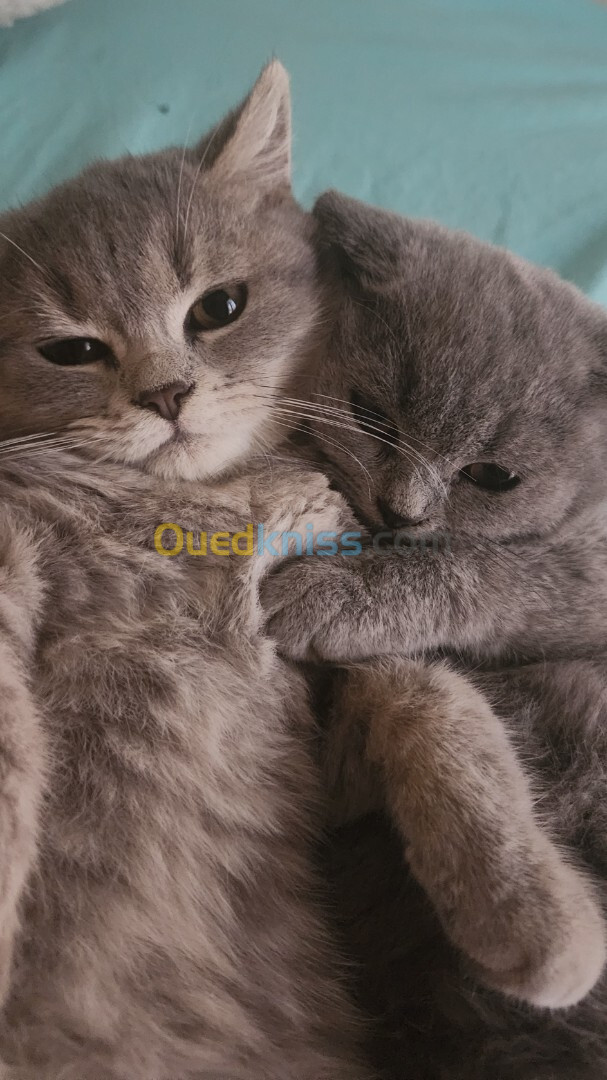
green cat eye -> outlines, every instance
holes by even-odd
[[[42,343],[37,347],[40,354],[48,361],[60,366],[79,366],[99,362],[108,362],[115,363],[114,355],[111,349],[103,342],[97,339],[76,337]]]
[[[478,462],[467,466],[461,470],[463,476],[483,489],[501,493],[512,489],[520,483],[520,477],[513,472],[496,464],[484,462]]]
[[[186,332],[191,335],[227,326],[239,318],[245,308],[247,300],[247,290],[244,283],[235,283],[211,290],[201,296],[189,310],[186,320]]]

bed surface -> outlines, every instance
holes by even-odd
[[[0,30],[0,208],[7,208],[42,192],[95,157],[136,153],[187,140],[192,142],[244,93],[270,55],[278,55],[291,72],[294,104],[295,190],[306,204],[329,186],[414,216],[433,217],[509,247],[530,259],[553,267],[607,305],[607,8],[589,0],[215,0],[70,0],[67,4]]]

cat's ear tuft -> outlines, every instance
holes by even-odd
[[[317,222],[318,238],[321,250],[330,251],[346,280],[383,280],[396,269],[400,260],[409,227],[405,219],[335,191],[328,191],[318,198],[313,209],[313,215]]]
[[[291,167],[291,111],[288,73],[278,60],[273,60],[263,70],[247,98],[201,141],[196,150],[205,167],[225,181],[242,179],[258,189],[260,193],[290,191]]]

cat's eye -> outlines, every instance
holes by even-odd
[[[75,337],[66,339],[47,342],[38,345],[38,351],[45,359],[57,365],[64,366],[79,366],[98,362],[115,363],[114,353],[104,342],[93,338]]]
[[[350,405],[355,419],[360,429],[381,440],[386,440],[390,445],[383,448],[388,450],[399,441],[400,435],[397,427],[375,402],[366,397],[357,390],[352,390],[350,397]]]
[[[520,477],[510,470],[494,463],[484,462],[478,462],[467,466],[461,470],[463,476],[483,489],[499,493],[511,490],[520,483]]]
[[[186,332],[191,335],[224,327],[236,321],[244,310],[247,300],[247,291],[245,283],[235,283],[211,290],[207,292],[197,300],[191,308],[186,318]]]

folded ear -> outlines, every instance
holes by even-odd
[[[313,208],[313,215],[317,221],[319,245],[336,258],[342,274],[347,278],[356,280],[367,279],[383,279],[399,264],[411,230],[410,222],[398,215],[375,207],[335,191],[328,191],[318,198]]]
[[[247,98],[221,121],[213,131],[203,138],[196,148],[195,153],[207,169],[224,180],[242,179],[258,187],[261,193],[290,190],[291,138],[291,112],[288,73],[279,61],[273,60],[263,70]]]

